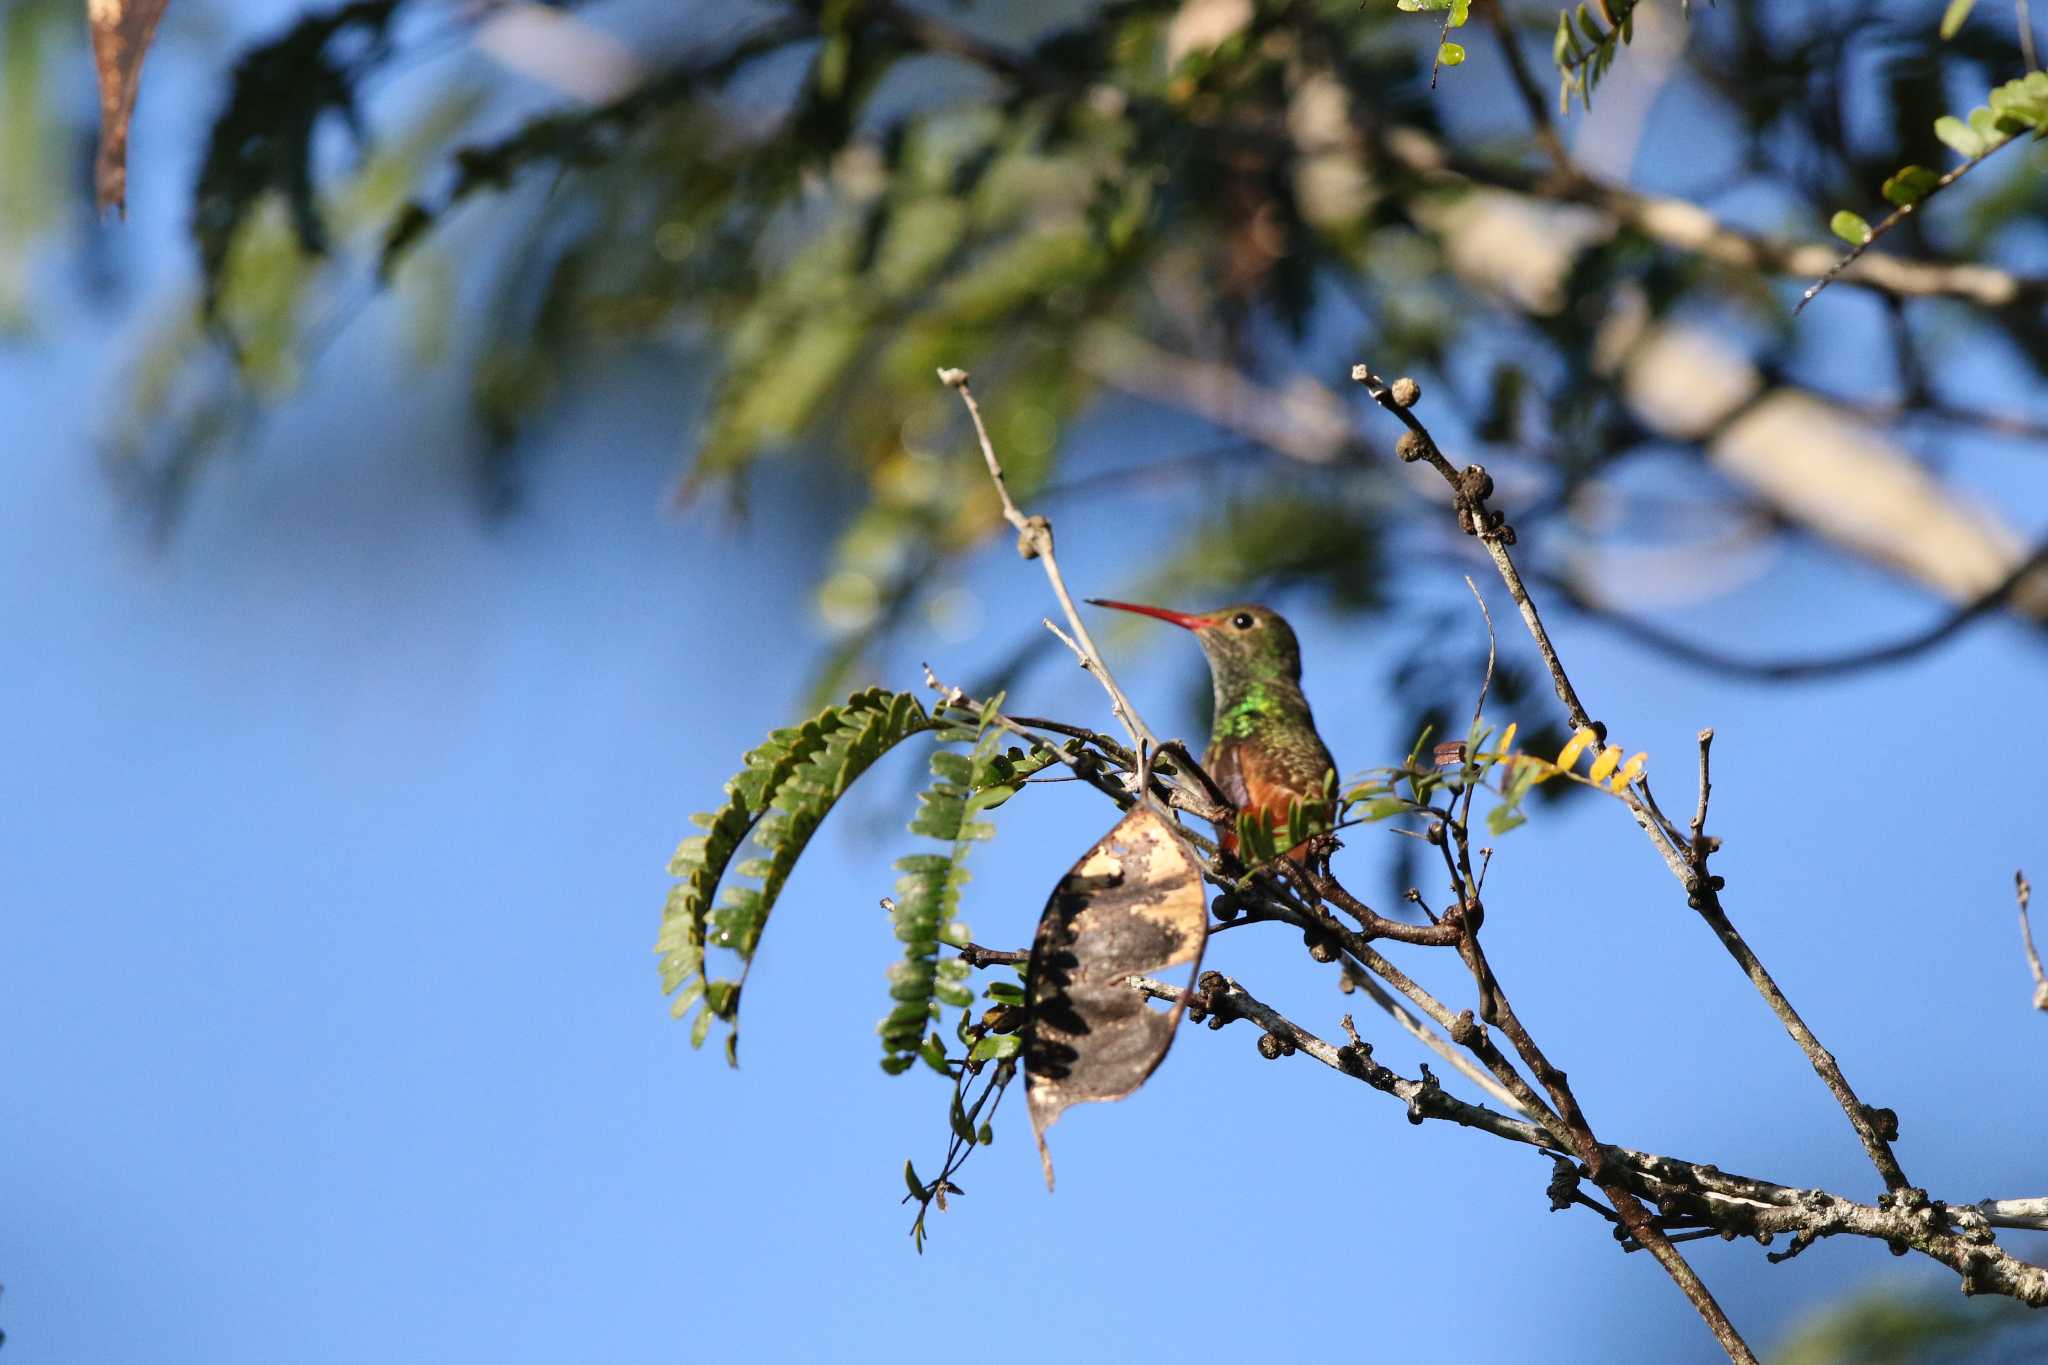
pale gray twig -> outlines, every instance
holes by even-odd
[[[2035,985],[2032,1003],[2035,1009],[2048,1011],[2048,973],[2044,973],[2042,960],[2036,949],[2030,927],[2029,912],[2031,890],[2030,884],[2022,871],[2015,871],[2016,898],[2024,951]]]

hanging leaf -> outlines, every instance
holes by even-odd
[[[1135,1091],[1164,1059],[1183,1006],[1160,1012],[1125,982],[1129,976],[1188,962],[1197,973],[1207,934],[1207,909],[1198,862],[1171,821],[1147,804],[1140,803],[1074,865],[1055,887],[1039,923],[1027,978],[1026,1020],[1022,1032],[1029,1108],[1049,1190],[1054,1178],[1044,1133],[1065,1109],[1080,1102],[1117,1100]]]
[[[142,64],[168,0],[86,0],[100,95],[101,126],[95,173],[97,199],[101,212],[111,207],[125,214],[125,198],[128,132],[139,85]]]

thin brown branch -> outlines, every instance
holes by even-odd
[[[2030,926],[2029,913],[2031,893],[2030,884],[2022,871],[2015,871],[2015,890],[2024,951],[2035,985],[2032,1003],[2036,1010],[2048,1011],[2048,973],[2044,973],[2042,960],[2036,949]]]
[[[1570,159],[1551,115],[1548,101],[1534,77],[1510,18],[1506,13],[1504,0],[1479,0],[1479,5],[1495,35],[1513,82],[1528,114],[1534,136],[1552,162],[1562,170],[1571,170]]]
[[[1623,794],[1631,813],[1687,893],[1689,905],[1696,909],[1751,981],[1842,1108],[1871,1161],[1891,1192],[1907,1188],[1908,1181],[1889,1145],[1897,1132],[1896,1114],[1864,1104],[1849,1085],[1833,1055],[1824,1048],[1728,918],[1718,899],[1719,882],[1679,850],[1632,791]],[[1410,409],[1419,395],[1411,380],[1390,387],[1363,364],[1354,367],[1353,377],[1408,428],[1401,451],[1405,459],[1426,459],[1451,485],[1462,529],[1478,536],[1487,547],[1536,644],[1575,729],[1590,726],[1604,743],[1606,730],[1590,719],[1571,685],[1508,551],[1514,536],[1501,517],[1483,505],[1492,483],[1478,466],[1455,470]]]
[[[992,965],[1020,965],[1028,963],[1031,955],[1028,950],[1001,950],[988,948],[974,943],[968,943],[958,949],[958,956],[972,968],[979,969]]]
[[[1416,924],[1381,916],[1325,872],[1309,873],[1308,878],[1316,893],[1359,921],[1363,939],[1367,941],[1384,938],[1417,946],[1450,947],[1458,943],[1460,932],[1456,925]]]
[[[2018,138],[2016,134],[2008,134],[1942,175],[1920,198],[1899,206],[1870,228],[1868,236],[1855,245],[1805,291],[1793,310],[1795,316],[1828,285],[1852,267],[1875,243],[1918,210],[1930,197],[1959,180],[1989,157]]]

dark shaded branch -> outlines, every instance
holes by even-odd
[[[1564,576],[1538,572],[1537,581],[1562,593],[1573,609],[1681,662],[1741,680],[1781,682],[1834,678],[1903,661],[1938,647],[1981,618],[2004,608],[2027,582],[2048,567],[2048,540],[2043,541],[1993,588],[1951,611],[1934,625],[1891,642],[1844,653],[1775,660],[1744,658],[1691,640],[1643,618],[1594,602]]]
[[[1528,114],[1534,135],[1546,154],[1560,170],[1571,171],[1570,159],[1550,113],[1548,101],[1534,78],[1510,18],[1505,12],[1505,0],[1479,0],[1479,5],[1494,33],[1518,94]]]

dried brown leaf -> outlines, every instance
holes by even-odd
[[[1056,887],[1040,920],[1027,979],[1027,1019],[1023,1030],[1027,1101],[1049,1189],[1054,1178],[1044,1132],[1066,1108],[1078,1103],[1119,1099],[1135,1091],[1164,1059],[1183,1007],[1157,1011],[1126,979],[1185,962],[1198,972],[1207,932],[1207,909],[1198,862],[1170,820],[1147,804],[1140,804],[1073,866]]]
[[[113,206],[125,213],[126,168],[129,125],[137,94],[142,64],[168,0],[86,0],[100,93],[101,131],[96,167],[96,189],[100,210]]]

